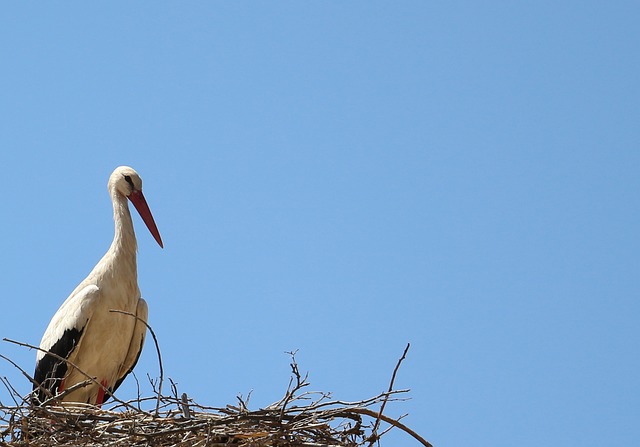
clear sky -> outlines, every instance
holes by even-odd
[[[250,405],[256,408],[280,399],[289,381],[289,351],[297,349],[300,369],[309,372],[313,390],[331,391],[336,399],[358,400],[383,392],[407,341],[413,344],[395,382],[398,388],[410,388],[412,400],[387,406],[390,417],[410,413],[403,421],[437,446],[640,445],[640,273],[640,180],[640,7],[637,2],[544,1],[532,2],[331,1],[223,2],[106,2],[12,2],[0,7],[0,165],[3,188],[0,336],[37,344],[52,314],[108,248],[113,234],[112,211],[106,188],[109,173],[120,164],[132,165],[144,179],[144,191],[166,245],[161,250],[136,215],[140,288],[150,307],[150,322],[159,337],[166,375],[200,403],[220,407],[253,390]],[[142,382],[159,374],[151,338],[135,371]],[[2,342],[0,351],[31,371],[36,353]],[[4,361],[0,373],[25,393],[30,386]],[[418,445],[411,438],[393,431],[382,445]],[[135,398],[135,380],[129,379],[118,395]]]

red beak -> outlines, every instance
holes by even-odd
[[[160,235],[150,210],[142,192],[143,191],[133,191],[128,197],[140,215],[142,219],[158,244],[163,248],[163,243]]]

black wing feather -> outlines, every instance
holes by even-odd
[[[35,383],[33,389],[38,391],[36,396],[38,403],[42,403],[51,395],[56,395],[60,385],[67,372],[67,363],[48,353],[37,362],[34,377]],[[75,328],[67,329],[62,336],[48,351],[66,360],[77,345],[84,331],[84,327],[80,329]]]

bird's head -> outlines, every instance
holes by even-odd
[[[108,186],[110,190],[114,190],[127,198],[135,191],[142,191],[142,180],[137,172],[133,168],[126,166],[120,166],[114,170],[110,177]]]
[[[114,191],[129,199],[136,209],[149,230],[159,245],[163,248],[163,243],[160,235],[150,210],[142,191],[142,180],[138,173],[133,168],[126,166],[120,166],[114,170],[109,179],[108,185],[109,191]]]

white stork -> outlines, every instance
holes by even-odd
[[[145,339],[146,325],[129,315],[109,311],[116,310],[128,312],[147,322],[148,309],[138,287],[136,258],[137,244],[127,199],[133,203],[149,230],[159,245],[164,246],[147,203],[142,193],[142,180],[134,169],[122,166],[115,169],[108,180],[108,188],[113,203],[115,227],[115,236],[110,248],[87,277],[79,284],[54,315],[41,340],[40,348],[68,360],[68,364],[48,353],[38,350],[34,378],[40,386],[34,386],[38,402],[44,402],[50,394],[55,396],[71,386],[87,380],[83,372],[97,380],[102,386],[94,382],[70,392],[62,397],[62,401],[87,403],[100,405],[111,396],[136,364]]]

